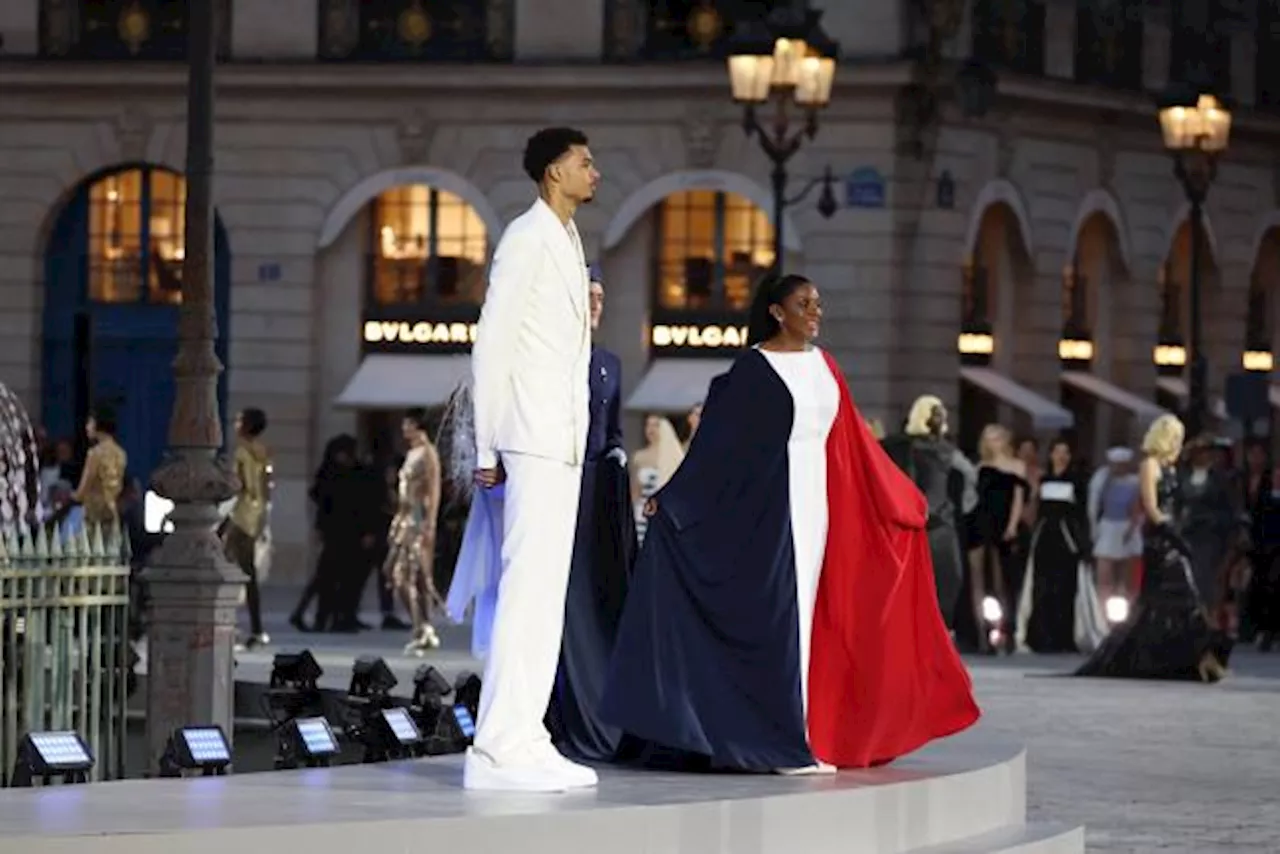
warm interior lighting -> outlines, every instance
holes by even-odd
[[[1094,354],[1094,347],[1092,341],[1085,339],[1076,339],[1064,338],[1059,341],[1058,347],[1059,359],[1066,361],[1092,361]]]
[[[1228,146],[1232,120],[1230,112],[1213,95],[1200,94],[1195,106],[1179,105],[1166,106],[1160,109],[1159,116],[1165,147],[1171,151],[1199,150],[1214,153],[1224,151]]]
[[[994,353],[994,337],[987,333],[961,333],[958,337],[958,352],[963,355],[990,355]]]
[[[1252,350],[1242,352],[1242,366],[1244,370],[1258,372],[1269,372],[1273,370],[1274,362],[1273,354],[1269,351]]]
[[[1181,367],[1186,365],[1187,361],[1186,348],[1180,345],[1161,344],[1155,347],[1153,353],[1153,361],[1157,366],[1172,367]]]

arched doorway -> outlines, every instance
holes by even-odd
[[[1030,222],[1019,194],[1007,180],[991,182],[979,196],[965,243],[966,255],[961,266],[960,330],[958,340],[960,375],[957,440],[965,452],[975,452],[984,425],[999,422],[1019,434],[1045,434],[1071,425],[1071,415],[1059,405],[1023,384],[1028,365],[1035,365],[1041,347],[1052,346],[1035,334],[1035,324],[1025,321],[1034,279]]]
[[[55,219],[45,254],[42,408],[45,427],[53,437],[83,437],[83,422],[94,405],[109,405],[118,416],[119,440],[129,455],[129,472],[145,483],[164,455],[174,399],[172,364],[177,353],[179,308],[182,301],[182,261],[185,251],[185,179],[175,171],[148,165],[119,167],[86,180],[76,190]],[[215,217],[214,240],[214,299],[219,332],[215,349],[225,368],[218,381],[218,402],[225,416],[227,402],[230,275],[230,254],[225,229]]]
[[[1147,389],[1151,382],[1150,330],[1143,321],[1150,316],[1150,304],[1144,305],[1132,283],[1129,246],[1117,203],[1106,191],[1096,191],[1087,196],[1078,216],[1062,281],[1062,325],[1058,348],[1062,371],[1061,400],[1077,419],[1074,434],[1076,458],[1085,463],[1097,460],[1108,446],[1134,444],[1147,424],[1162,411],[1143,394],[1135,394],[1130,389]]]
[[[1269,381],[1267,398],[1270,405],[1270,418],[1247,425],[1251,432],[1267,434],[1268,444],[1273,455],[1280,449],[1276,445],[1277,436],[1280,432],[1280,410],[1275,407],[1280,401],[1280,387],[1269,383],[1274,370],[1276,354],[1280,354],[1280,224],[1275,224],[1261,232],[1256,242],[1250,282],[1242,364],[1244,370],[1265,375]]]
[[[767,191],[737,173],[712,170],[672,173],[636,190],[617,210],[605,232],[603,267],[607,297],[599,340],[622,358],[628,410],[634,415],[628,434],[638,436],[639,416],[648,411],[668,414],[681,432],[687,430],[687,411],[704,397],[709,383],[745,345],[744,331],[754,288],[773,265],[775,231],[765,204]],[[800,245],[794,230],[784,229],[789,266],[799,255]]]
[[[384,185],[345,215],[349,218],[336,227],[321,254],[321,376],[314,442],[319,451],[338,433],[353,432],[366,455],[389,477],[393,477],[405,451],[400,425],[407,410],[422,407],[431,414],[430,436],[441,442],[439,426],[449,396],[470,374],[469,354],[487,283],[486,273],[495,229],[480,194],[460,179],[427,183],[432,174],[413,174],[411,182]],[[466,521],[467,504],[446,492],[438,527],[435,564],[438,589],[448,589]],[[445,444],[439,449],[448,458],[452,450]]]
[[[1171,411],[1185,412],[1189,399],[1192,258],[1191,251],[1192,232],[1190,218],[1184,215],[1178,219],[1157,277],[1161,301],[1160,322],[1153,353],[1157,376],[1155,397],[1158,404]],[[1235,369],[1235,362],[1225,362],[1224,342],[1215,336],[1224,330],[1223,318],[1234,313],[1224,303],[1219,274],[1217,243],[1206,212],[1200,239],[1200,260],[1198,272],[1200,283],[1201,345],[1208,370],[1208,384],[1213,387],[1215,378]],[[1238,344],[1239,335],[1233,324],[1225,324],[1226,330],[1237,333],[1231,336],[1231,344]],[[1210,395],[1210,410],[1221,411],[1220,399]],[[1234,356],[1239,348],[1232,346]]]

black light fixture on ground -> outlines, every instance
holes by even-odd
[[[19,742],[9,784],[10,788],[31,787],[38,778],[43,785],[49,785],[56,777],[65,783],[88,783],[88,775],[95,763],[95,756],[76,731],[51,731],[30,733]]]
[[[231,763],[232,757],[225,733],[220,726],[184,727],[174,731],[160,760],[160,777],[182,777],[185,770],[200,771],[203,776],[223,776]]]
[[[275,761],[275,769],[280,770],[295,769],[301,765],[307,767],[329,767],[333,758],[340,754],[340,746],[330,724],[321,716],[291,719],[281,732],[279,748]]]
[[[735,32],[728,65],[733,99],[745,106],[743,125],[745,132],[756,137],[772,165],[771,180],[773,199],[774,251],[773,270],[782,270],[784,250],[784,210],[802,199],[820,182],[823,188],[817,208],[824,217],[831,217],[836,209],[833,172],[828,168],[821,179],[812,180],[797,196],[787,198],[788,173],[786,165],[797,152],[806,136],[812,140],[818,132],[818,112],[829,104],[835,73],[839,45],[825,34],[820,25],[821,12],[794,8],[796,4],[775,8],[762,19],[742,22]],[[756,108],[772,100],[776,104],[772,123],[761,123]],[[804,127],[792,130],[790,111],[793,104],[804,111]]]
[[[354,663],[352,678],[346,699],[348,720],[345,729],[348,739],[364,746],[363,762],[368,763],[405,758],[414,755],[423,737],[407,710],[397,705],[390,693],[399,682],[382,657],[364,656]]]
[[[324,720],[324,700],[317,684],[324,671],[308,649],[297,653],[283,653],[275,655],[268,687],[262,698],[264,711],[277,736],[276,768],[296,768],[300,755],[305,756],[306,745],[296,725],[297,720]]]
[[[1174,159],[1174,171],[1190,203],[1189,227],[1190,231],[1190,307],[1188,346],[1189,375],[1187,408],[1184,418],[1189,436],[1197,435],[1206,427],[1207,401],[1207,363],[1203,349],[1202,290],[1201,262],[1204,244],[1203,204],[1216,173],[1217,159],[1228,148],[1231,126],[1230,109],[1206,89],[1183,84],[1172,84],[1161,99],[1159,113],[1164,145]]]

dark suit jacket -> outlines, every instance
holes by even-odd
[[[622,431],[620,421],[621,365],[619,356],[602,348],[593,347],[590,361],[589,376],[590,395],[589,400],[589,423],[586,450],[586,460],[595,461],[614,449],[622,447]]]

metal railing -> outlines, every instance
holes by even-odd
[[[128,628],[130,569],[128,536],[122,530],[93,528],[68,535],[43,525],[22,531],[6,530],[0,538],[0,780],[7,786],[20,742],[27,733],[55,730],[77,730],[97,757],[90,780],[119,779],[125,776],[126,713],[131,667]]]

